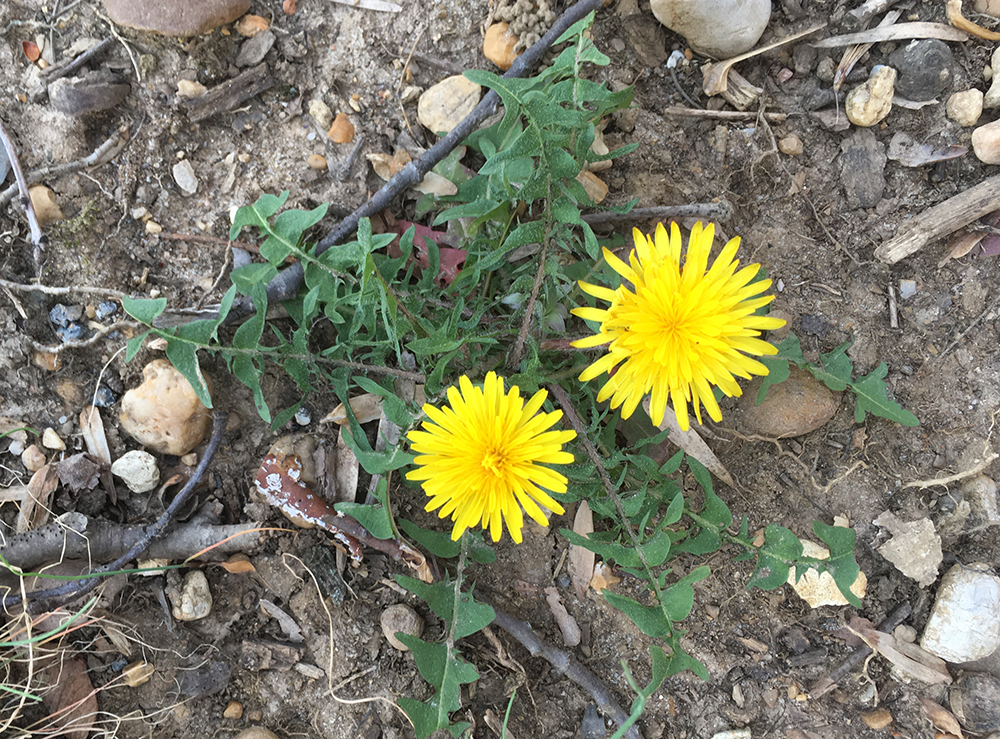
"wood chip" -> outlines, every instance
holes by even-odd
[[[547,604],[551,610],[567,646],[574,647],[580,644],[582,637],[582,633],[578,624],[562,603],[558,592],[555,587],[547,587],[545,591]]]

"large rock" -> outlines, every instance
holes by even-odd
[[[206,34],[218,26],[233,22],[250,9],[250,0],[104,0],[105,8],[111,20],[120,25],[170,36],[188,37]]]
[[[1000,648],[1000,578],[991,573],[988,564],[977,563],[966,565],[956,564],[944,575],[920,642],[922,648],[949,662],[964,663],[987,657]]]
[[[211,424],[211,414],[198,398],[187,379],[166,359],[157,359],[147,365],[143,371],[144,381],[140,386],[128,391],[122,399],[121,423],[126,432],[146,447],[160,453],[181,456],[191,451],[203,440]]]
[[[418,118],[421,124],[435,133],[448,133],[470,113],[479,102],[481,94],[481,86],[460,75],[454,75],[443,80],[425,91],[420,97],[418,103]]]
[[[761,382],[759,378],[747,387],[739,402],[743,412],[740,424],[746,432],[777,438],[785,438],[803,435],[821,427],[833,417],[841,401],[842,393],[833,392],[806,371],[791,366],[789,378],[783,382],[769,388],[764,402],[760,406],[755,405],[756,394]]]
[[[683,36],[694,50],[721,60],[736,56],[752,49],[763,33],[770,18],[771,0],[651,0],[650,7],[653,14],[664,26]]]

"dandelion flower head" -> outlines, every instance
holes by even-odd
[[[565,510],[548,492],[566,493],[568,478],[545,465],[569,464],[574,461],[573,454],[562,450],[562,445],[575,437],[573,430],[548,430],[560,421],[563,412],[539,412],[548,392],[540,390],[525,403],[516,385],[505,392],[503,379],[490,371],[481,387],[474,386],[467,376],[460,377],[458,388],[450,387],[447,393],[449,404],[440,408],[427,404],[423,408],[429,419],[408,434],[417,467],[406,475],[407,479],[419,481],[430,500],[425,507],[427,511],[439,510],[439,518],[451,517],[454,523],[451,539],[456,540],[468,529],[480,525],[490,530],[493,541],[499,541],[505,523],[514,542],[522,543],[523,511],[543,527],[549,523],[541,508],[560,514]]]
[[[712,390],[715,385],[729,397],[742,395],[736,379],[768,374],[767,367],[752,357],[777,353],[776,348],[759,337],[762,331],[783,327],[784,320],[754,314],[774,299],[774,295],[761,295],[771,287],[771,280],[753,281],[761,266],[755,263],[740,269],[736,254],[741,239],[730,239],[709,268],[708,262],[714,236],[714,224],[704,229],[699,221],[692,230],[682,264],[683,240],[675,222],[669,232],[659,223],[653,238],[634,229],[635,246],[627,264],[604,248],[605,260],[627,283],[614,290],[580,281],[583,291],[611,305],[607,308],[585,307],[574,309],[572,314],[600,324],[598,333],[572,343],[580,349],[608,344],[607,351],[579,376],[585,382],[607,373],[609,377],[598,393],[598,401],[610,400],[611,408],[622,407],[622,418],[628,418],[646,395],[650,395],[650,418],[660,425],[670,402],[681,430],[689,429],[689,404],[701,424],[701,405],[717,423],[723,417]]]

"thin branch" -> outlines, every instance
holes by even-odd
[[[26,180],[29,186],[38,182],[47,177],[53,177],[78,171],[85,168],[104,164],[118,154],[129,140],[121,130],[116,130],[111,136],[88,156],[74,161],[62,164],[45,166],[28,173]],[[11,200],[18,189],[18,184],[13,184],[0,194],[0,207],[4,206]]]
[[[35,350],[57,355],[66,350],[85,348],[98,342],[104,338],[109,334],[125,328],[136,328],[140,326],[137,322],[126,320],[121,320],[99,330],[93,335],[87,339],[75,341],[68,341],[62,344],[49,346],[34,340],[30,341]]]
[[[0,279],[0,286],[18,292],[38,292],[49,295],[63,296],[77,293],[82,294],[95,294],[106,295],[120,300],[125,297],[129,297],[127,293],[112,289],[87,286],[48,286],[34,283],[26,284]]]
[[[114,43],[114,36],[109,36],[85,51],[81,53],[72,60],[64,65],[59,67],[51,67],[42,71],[41,76],[49,83],[66,76],[74,72]]]
[[[526,306],[525,313],[513,350],[510,355],[508,366],[513,369],[517,367],[523,353],[530,327],[542,281],[544,277],[548,243],[548,233],[546,233],[539,257],[539,262],[530,296]],[[550,225],[547,223],[547,232]]]
[[[15,147],[1,121],[0,123],[0,139],[6,151],[9,162],[15,176],[16,186],[20,194],[20,204],[25,213],[29,226],[31,241],[34,248],[33,256],[36,268],[40,273],[47,238],[42,232],[30,198],[29,187],[20,164]]]
[[[177,494],[157,521],[146,528],[141,537],[127,552],[110,563],[96,568],[84,579],[77,580],[57,587],[28,594],[29,599],[28,610],[36,613],[73,600],[95,589],[101,581],[100,576],[109,572],[116,571],[145,552],[153,541],[162,535],[173,518],[185,504],[200,483],[221,442],[226,426],[227,412],[217,409],[213,415],[213,429],[212,434],[200,461],[189,480]],[[6,595],[0,602],[4,610],[22,603],[22,595]]]
[[[494,623],[520,642],[533,656],[540,656],[546,659],[556,671],[571,679],[590,694],[603,714],[613,720],[618,726],[622,726],[629,718],[629,714],[623,709],[614,697],[609,687],[598,677],[569,654],[548,643],[536,635],[529,623],[515,618],[502,611],[495,605],[491,604],[496,615]],[[642,739],[638,729],[634,724],[624,735],[630,739]]]
[[[422,181],[425,175],[497,110],[501,99],[495,90],[490,90],[466,118],[416,160],[410,162],[367,201],[344,219],[318,243],[315,253],[316,257],[342,241],[357,229],[358,222],[363,218],[372,216],[389,206],[390,202],[402,192]],[[561,35],[573,24],[601,6],[603,0],[580,0],[569,7],[542,38],[518,57],[504,76],[505,79],[522,77],[532,69]],[[282,271],[267,286],[268,304],[275,304],[295,297],[304,281],[304,267],[300,261]],[[227,322],[235,322],[249,316],[254,310],[252,302],[247,296],[236,301],[227,317]]]

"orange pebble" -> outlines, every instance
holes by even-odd
[[[338,113],[329,130],[328,135],[330,139],[339,144],[352,142],[356,130],[345,113]]]

